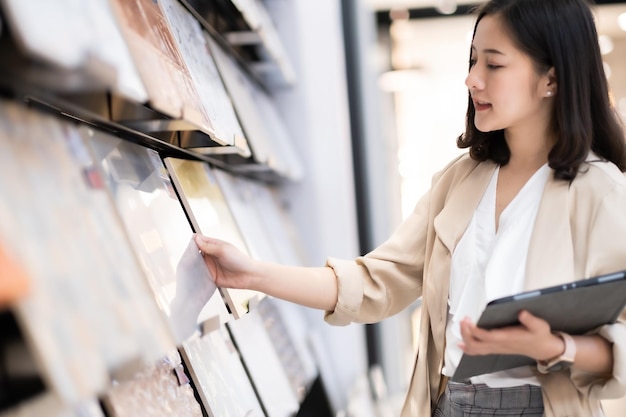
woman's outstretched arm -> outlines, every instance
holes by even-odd
[[[309,307],[329,311],[334,310],[338,295],[337,280],[333,270],[328,267],[309,267],[289,266],[253,259],[228,242],[197,234],[195,240],[198,247],[203,254],[205,262],[212,274],[218,287],[256,290],[275,297]]]

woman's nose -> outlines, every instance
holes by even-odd
[[[472,92],[478,90],[484,89],[484,83],[475,65],[470,68],[470,69],[465,81],[466,87]]]

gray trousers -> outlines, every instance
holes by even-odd
[[[440,397],[437,407],[433,413],[433,417],[508,416],[542,417],[544,411],[541,387],[532,385],[527,385],[504,388],[491,388],[484,384],[469,384],[449,382],[444,392]]]

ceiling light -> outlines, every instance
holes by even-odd
[[[599,44],[601,53],[602,55],[606,55],[610,53],[614,48],[614,45],[611,37],[607,35],[600,35],[598,41],[599,39]]]
[[[457,4],[456,0],[439,0],[436,5],[436,9],[441,13],[443,14],[450,15],[455,13],[457,9]]]
[[[623,13],[618,16],[618,24],[620,28],[624,31],[626,31],[626,13]]]

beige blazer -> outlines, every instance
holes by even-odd
[[[376,322],[399,312],[418,298],[422,297],[421,323],[415,366],[401,417],[429,417],[440,388],[444,353],[451,254],[463,234],[496,167],[492,162],[477,163],[465,155],[453,161],[434,177],[431,189],[417,204],[414,211],[387,241],[367,255],[351,260],[328,259],[327,264],[334,270],[338,280],[339,296],[335,311],[326,313],[325,319],[332,325],[346,325],[352,322]],[[527,261],[525,289],[529,290],[558,284],[626,268],[626,178],[613,164],[601,162],[591,154],[573,183],[550,178],[545,187],[531,239]],[[600,403],[600,398],[616,398],[626,394],[626,311],[619,322],[596,330],[613,343],[615,364],[612,378],[602,378],[572,370],[548,375],[537,374],[542,384],[546,416],[594,417],[603,415]]]

